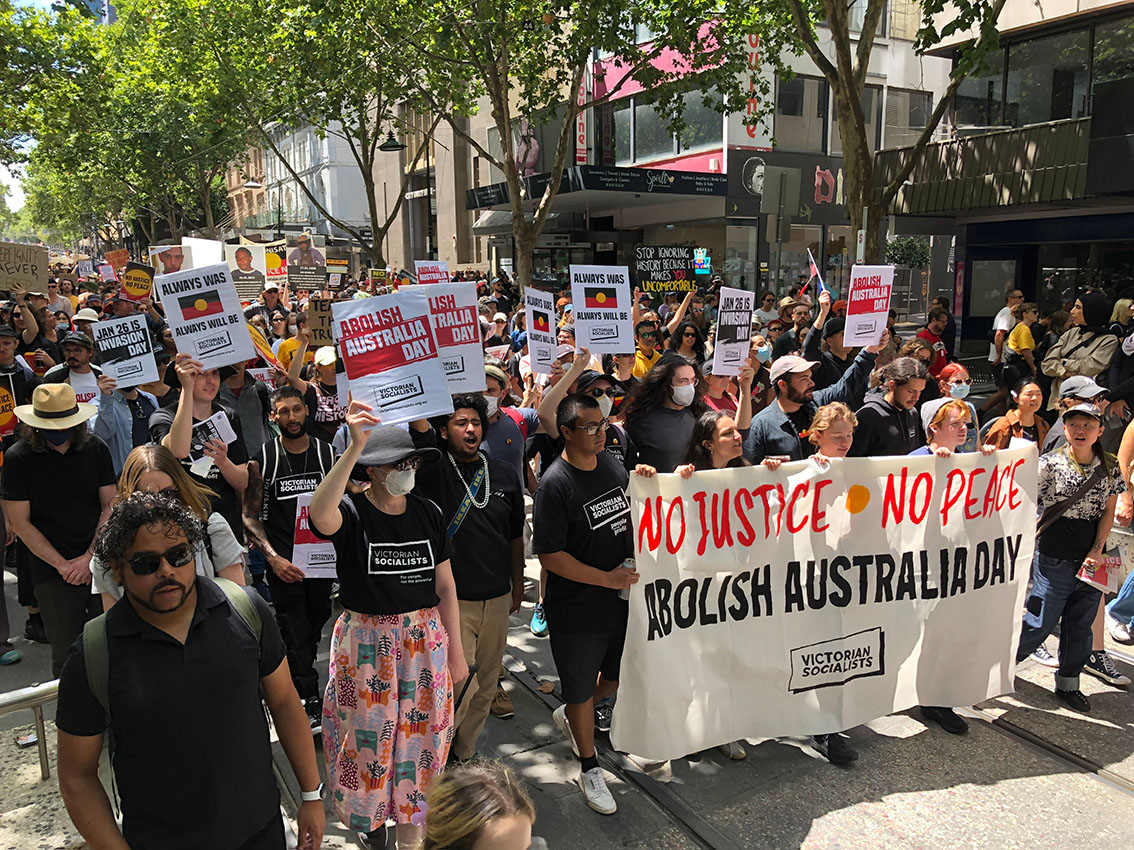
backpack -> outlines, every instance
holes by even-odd
[[[499,407],[501,413],[506,415],[516,424],[520,431],[523,440],[526,441],[528,434],[528,426],[524,417],[515,409],[511,407]]]
[[[91,693],[103,709],[109,728],[111,718],[108,689],[109,679],[108,646],[106,631],[106,614],[104,613],[85,623],[82,636],[86,677]],[[242,587],[226,579],[216,577],[212,579],[225,594],[229,602],[241,619],[252,630],[259,643],[262,633],[262,620],[255,606]]]

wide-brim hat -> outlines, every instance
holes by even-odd
[[[14,413],[20,421],[32,427],[53,430],[64,430],[78,425],[93,417],[97,412],[97,406],[86,403],[77,403],[74,391],[69,384],[62,383],[51,383],[37,386],[32,395],[32,404],[15,406]]]
[[[361,454],[355,465],[359,467],[375,467],[398,463],[411,457],[419,457],[423,463],[432,463],[438,461],[442,455],[438,449],[430,447],[421,448],[415,447],[411,436],[407,430],[393,425],[377,425],[371,430]]]

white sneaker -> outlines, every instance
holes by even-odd
[[[1105,615],[1105,620],[1108,631],[1113,640],[1122,643],[1130,643],[1132,640],[1130,626],[1121,622],[1106,612]]]
[[[573,733],[570,728],[569,722],[566,716],[565,705],[561,705],[555,709],[552,716],[556,725],[564,736],[568,741],[576,757],[579,757],[579,751]]]
[[[578,781],[588,806],[600,814],[611,815],[617,811],[616,803],[607,786],[601,767],[597,767],[588,771],[580,773]]]
[[[737,741],[733,741],[718,746],[717,750],[731,760],[742,760],[746,758],[746,752],[742,745]]]

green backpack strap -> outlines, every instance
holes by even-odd
[[[109,671],[108,666],[108,648],[106,632],[106,616],[104,612],[85,624],[82,635],[85,668],[88,686],[92,694],[104,711],[108,727],[110,724],[110,712],[108,690]]]
[[[231,604],[243,621],[254,633],[259,644],[262,633],[262,621],[259,613],[243,587],[229,580],[217,576],[212,579],[225,594]]]

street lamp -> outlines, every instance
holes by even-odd
[[[427,141],[425,149],[425,178],[426,224],[425,229],[426,259],[433,259],[432,238],[433,222],[429,146]],[[396,152],[405,150],[407,146],[396,139],[391,128],[387,137],[379,146],[379,150],[386,152]]]

